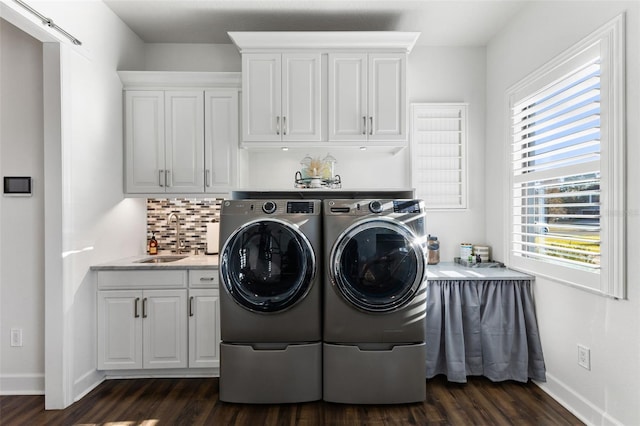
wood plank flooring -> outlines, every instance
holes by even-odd
[[[393,405],[347,405],[322,402],[270,405],[231,404],[218,401],[218,378],[107,380],[81,400],[64,410],[45,411],[43,396],[0,396],[0,424],[8,426],[19,425],[146,425],[298,425],[302,426],[323,425],[515,425],[583,425],[579,420],[532,383],[503,382],[495,383],[481,377],[470,377],[467,384],[453,384],[441,376],[426,381],[427,399],[424,403]]]

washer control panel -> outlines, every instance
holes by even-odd
[[[287,213],[293,213],[314,214],[314,205],[315,205],[313,201],[288,201],[287,204]]]

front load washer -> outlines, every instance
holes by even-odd
[[[424,206],[422,200],[361,200],[327,199],[323,204],[325,268],[323,348],[323,399],[331,402],[365,404],[405,403],[422,401],[426,398],[425,381],[426,348],[425,344],[426,286],[426,239]]]
[[[222,289],[220,293],[221,338],[220,399],[227,402],[254,403],[289,403],[318,400],[322,399],[322,371],[321,296],[323,275],[317,271],[321,261],[322,248],[321,244],[322,230],[321,202],[316,200],[225,200],[222,204],[220,216],[220,261],[219,270]]]

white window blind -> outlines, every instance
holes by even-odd
[[[615,213],[624,210],[624,111],[622,19],[617,18],[525,79],[509,91],[511,128],[510,181],[511,218],[509,226],[510,266],[515,267],[614,297],[625,297],[624,246],[624,217]]]
[[[466,157],[467,141],[467,104],[439,103],[417,103],[411,105],[411,150],[413,174],[413,183],[416,193],[416,197],[423,199],[427,209],[464,209],[467,205],[467,161]]]
[[[515,104],[512,110],[513,130],[513,253],[519,256],[545,260],[549,262],[596,272],[600,269],[600,75],[600,58],[596,56],[550,86]]]

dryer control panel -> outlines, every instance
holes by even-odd
[[[374,200],[350,200],[337,199],[333,200],[325,200],[325,204],[324,215],[366,216],[371,214],[378,215],[401,214],[424,214],[424,205],[423,201],[418,199]]]
[[[393,200],[393,209],[394,213],[421,213],[421,208],[419,200]]]

